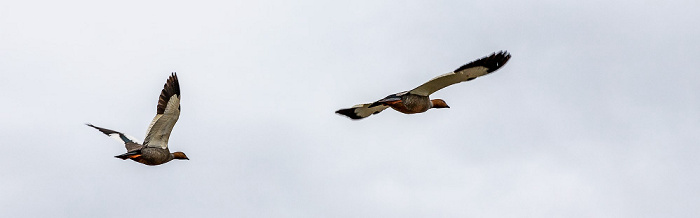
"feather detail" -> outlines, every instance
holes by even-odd
[[[127,144],[131,143],[136,144],[140,144],[140,143],[135,137],[124,134],[120,132],[104,128],[98,127],[88,123],[86,125],[94,128],[105,134],[109,137],[114,139],[122,143]]]
[[[456,69],[455,71],[438,76],[419,86],[409,92],[409,93],[417,95],[427,96],[445,87],[458,83],[472,80],[478,77],[486,75],[499,69],[508,62],[511,56],[507,51],[501,51],[500,52],[492,54],[464,65]]]
[[[351,119],[356,120],[362,119],[374,114],[376,114],[388,108],[389,108],[389,106],[381,105],[370,107],[371,104],[359,104],[350,108],[342,109],[336,111],[335,113],[346,116]]]
[[[163,89],[160,94],[157,109],[157,113],[156,115],[150,124],[144,142],[144,146],[149,147],[155,147],[164,149],[167,148],[169,137],[175,124],[179,118],[180,112],[180,88],[177,76],[174,72],[166,82]]]

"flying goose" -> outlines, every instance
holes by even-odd
[[[172,130],[180,115],[180,89],[178,79],[176,74],[172,73],[165,84],[159,98],[156,115],[149,126],[144,143],[139,143],[135,138],[116,131],[95,126],[91,124],[85,124],[96,129],[112,138],[114,138],[125,144],[128,153],[114,156],[123,160],[130,159],[143,164],[150,165],[158,165],[169,162],[174,159],[182,159],[189,160],[187,156],[181,151],[170,153],[168,146],[168,140]]]
[[[406,114],[422,113],[432,108],[450,108],[443,99],[430,99],[429,95],[445,87],[458,83],[472,80],[495,71],[502,67],[510,59],[511,55],[506,51],[501,51],[487,56],[464,65],[449,73],[444,74],[434,78],[427,82],[411,90],[390,95],[384,98],[372,103],[354,105],[353,107],[344,109],[337,110],[335,113],[346,116],[354,120],[358,120],[380,112],[390,107],[397,111]]]

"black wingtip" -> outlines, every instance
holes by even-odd
[[[87,126],[94,128],[106,135],[108,135],[114,133],[120,134],[119,133],[119,132],[112,130],[108,129],[95,126],[89,123],[86,123]]]
[[[365,118],[365,117],[358,116],[355,112],[355,108],[348,108],[346,109],[341,109],[336,111],[335,113],[338,114],[343,115],[353,120],[357,120]]]
[[[164,86],[164,91],[166,91],[167,89],[168,94],[172,95],[173,94],[180,96],[180,90],[179,81],[176,72],[172,72],[165,85]]]
[[[160,95],[157,107],[157,114],[163,114],[167,105],[168,101],[173,95],[177,95],[178,98],[181,98],[179,82],[176,72],[172,72],[169,78],[168,78]]]
[[[499,69],[508,62],[511,57],[510,53],[504,50],[496,52],[469,63],[455,70],[455,72],[463,70],[468,68],[480,66],[488,68],[488,73],[494,72]]]
[[[99,130],[99,131],[104,133],[101,129],[100,127],[95,126],[90,123],[86,123],[84,124],[88,126],[96,129]]]

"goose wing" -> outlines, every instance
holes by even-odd
[[[385,103],[389,102],[400,101],[404,94],[408,93],[408,91],[404,91],[399,93],[393,94],[372,103],[355,105],[351,108],[341,109],[335,112],[335,113],[346,116],[354,120],[362,119],[371,115],[376,114],[390,107]]]
[[[95,126],[91,124],[86,124],[86,125],[94,128],[105,134],[111,138],[115,139],[122,143],[124,143],[126,148],[128,152],[141,149],[143,146],[134,137],[127,135],[124,134],[120,132],[108,129]]]
[[[388,108],[389,106],[384,105],[370,106],[373,104],[359,104],[357,105],[352,106],[354,107],[343,109],[337,110],[335,113],[346,116],[354,120],[357,120],[365,118],[373,114],[376,114]]]
[[[390,95],[373,103],[368,106],[371,108],[381,105],[385,105],[385,103],[390,102],[400,101],[402,100],[402,96],[408,93],[408,91],[403,91],[405,92],[402,92]]]
[[[144,146],[149,147],[155,147],[165,149],[168,145],[168,140],[172,130],[180,115],[180,89],[177,76],[174,72],[168,79],[160,95],[157,107],[157,113],[156,115],[150,124],[144,142]]]
[[[434,78],[412,90],[408,93],[424,96],[427,96],[441,89],[454,84],[475,79],[476,78],[488,74],[497,70],[503,66],[510,59],[511,55],[506,51],[501,51],[497,53],[493,53],[490,55],[471,62],[460,67],[452,72],[444,74]]]

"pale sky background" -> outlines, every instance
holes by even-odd
[[[462,1],[122,1],[107,3],[96,1],[29,1],[0,1],[0,149],[0,217],[506,217],[700,217],[700,62],[700,1]],[[332,113],[337,109],[368,102],[411,88],[471,61],[500,50],[508,50],[513,58],[496,73],[438,91],[433,97],[445,99],[451,107],[408,116],[389,110],[357,122]],[[191,159],[152,167],[112,157],[126,151],[122,145],[83,124],[90,123],[142,138],[156,111],[157,97],[170,72],[178,72],[182,93],[182,113],[170,139],[170,151],[184,151]]]

